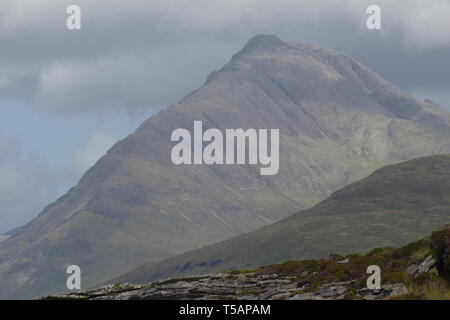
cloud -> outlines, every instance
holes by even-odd
[[[64,114],[91,113],[100,114],[122,109],[132,112],[157,108],[176,102],[203,82],[211,71],[218,68],[251,37],[260,33],[274,33],[287,40],[304,40],[327,46],[335,46],[376,68],[404,88],[450,84],[449,72],[445,73],[442,66],[449,62],[450,40],[450,3],[446,0],[413,0],[406,2],[381,0],[376,3],[382,7],[383,31],[371,34],[365,27],[366,7],[374,1],[364,0],[309,1],[301,0],[198,0],[194,1],[182,0],[123,1],[115,0],[77,0],[82,12],[82,30],[70,31],[65,28],[66,9],[73,1],[35,0],[0,0],[2,8],[0,15],[0,69],[4,75],[0,79],[0,92],[7,97],[30,98],[37,107],[44,110]],[[406,61],[415,67],[422,58],[430,67],[430,73],[438,72],[437,76],[426,75],[422,77],[422,70],[414,69],[404,76],[406,62],[395,67],[405,54],[410,54]]]
[[[99,160],[101,156],[105,155],[108,149],[114,145],[118,140],[114,137],[110,136],[96,130],[90,137],[86,147],[79,151],[74,154],[74,166],[73,166],[75,175],[78,179],[86,171],[91,167]]]
[[[8,75],[2,74],[0,72],[0,91],[10,85],[10,81],[8,77],[6,76]]]
[[[49,203],[55,200],[59,193],[58,184],[60,181],[60,173],[56,169],[49,166],[35,154],[25,154],[21,151],[19,143],[10,138],[4,136],[0,136],[0,212],[0,233],[5,232],[12,228],[26,223],[32,218]]]
[[[26,223],[36,216],[45,206],[54,201],[63,193],[68,191],[60,187],[73,185],[82,175],[88,169],[115,143],[118,139],[97,130],[90,136],[85,148],[73,153],[73,162],[67,166],[55,167],[35,153],[27,153],[23,151],[18,140],[0,135],[0,233],[8,231],[12,228]]]
[[[149,51],[145,51],[110,53],[92,59],[57,62],[50,64],[39,76],[36,96],[40,105],[45,105],[48,109],[67,114],[81,112],[93,112],[100,113],[125,108],[131,110],[142,110],[164,106],[175,102],[194,89],[204,80],[205,74],[200,77],[196,71],[197,67],[198,51],[203,49],[210,55],[213,50],[218,51],[222,49],[219,44],[216,48],[213,43],[195,43],[195,46],[187,47],[180,58],[180,53],[169,48],[154,48]],[[186,76],[190,77],[188,82]]]
[[[394,4],[389,3],[393,6],[393,11],[388,11],[388,17],[392,24],[396,24],[402,30],[402,34],[407,42],[415,46],[422,47],[431,47],[435,46],[440,47],[450,47],[450,36],[449,32],[450,28],[450,2],[446,0],[425,1],[419,0],[414,0],[406,2],[399,1]],[[382,2],[388,4],[387,0]]]

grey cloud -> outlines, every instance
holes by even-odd
[[[368,65],[402,88],[408,90],[447,90],[450,83],[450,35],[450,20],[444,17],[450,15],[450,2],[443,0],[436,0],[431,4],[425,0],[414,0],[406,2],[378,1],[382,9],[383,30],[370,32],[365,27],[365,8],[373,1],[365,0],[310,1],[290,0],[198,0],[194,1],[174,0],[130,1],[108,0],[80,0],[76,2],[82,9],[82,31],[68,31],[65,27],[65,8],[74,1],[42,0],[38,2],[30,0],[0,0],[2,7],[0,14],[0,42],[2,46],[0,53],[0,93],[5,96],[34,98],[34,103],[44,109],[66,114],[85,112],[103,113],[122,108],[137,110],[160,107],[175,102],[200,85],[211,71],[218,68],[251,37],[260,33],[274,33],[287,40],[305,41],[340,49]]]
[[[8,231],[10,228],[23,224],[27,222],[36,215],[36,210],[43,209],[45,205],[52,201],[57,197],[58,193],[59,172],[55,169],[50,167],[35,154],[23,154],[20,149],[18,142],[4,136],[0,136],[0,202],[1,206],[0,211],[0,233]]]
[[[175,50],[159,47],[141,51],[132,52],[127,50],[120,52],[106,54],[102,56],[87,60],[64,61],[50,64],[39,76],[36,95],[38,103],[56,111],[67,113],[83,111],[92,111],[101,112],[118,107],[133,109],[157,108],[175,102],[194,89],[205,80],[208,72],[219,66],[215,59],[206,57],[200,61],[198,51],[201,51],[210,57],[215,57],[219,53],[225,51],[222,44],[213,42],[205,43],[194,41],[186,44],[184,50]],[[199,64],[205,69],[199,70]]]

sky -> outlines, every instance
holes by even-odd
[[[263,33],[276,35],[284,40],[307,42],[339,50],[355,58],[404,90],[422,98],[428,98],[450,111],[450,0],[373,1],[359,0],[139,0],[0,0],[0,233],[28,222],[46,206],[63,194],[116,142],[134,131],[141,122],[162,108],[178,101],[203,84],[209,74],[222,66],[254,36]],[[366,26],[366,8],[373,3],[381,7],[382,30],[368,30]],[[67,7],[73,3],[81,7],[81,30],[67,30]]]

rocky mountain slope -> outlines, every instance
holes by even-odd
[[[292,260],[316,258],[323,258],[334,252],[345,254],[358,252],[362,253],[379,246],[400,246],[421,237],[450,222],[450,155],[438,155],[411,160],[379,169],[369,176],[334,193],[328,198],[312,208],[295,214],[281,221],[251,233],[167,259],[158,263],[145,265],[112,281],[140,283],[188,275],[202,274],[236,269],[249,268]]]
[[[26,298],[62,290],[65,285],[65,267],[70,264],[80,265],[85,286],[90,286],[119,275],[147,262],[155,261],[260,228],[315,204],[334,191],[384,165],[425,155],[450,152],[450,131],[448,114],[432,104],[407,95],[369,69],[341,53],[302,43],[285,42],[274,36],[260,35],[252,39],[220,70],[211,74],[203,86],[179,102],[161,111],[143,123],[137,131],[115,145],[83,177],[80,182],[65,195],[50,205],[36,218],[25,226],[8,233],[9,238],[0,242],[0,298]],[[179,128],[192,129],[194,120],[201,120],[205,128],[257,128],[280,129],[280,172],[274,176],[261,176],[256,165],[173,166],[170,157],[173,144],[170,139],[173,130]]]
[[[118,283],[80,292],[75,292],[42,298],[50,299],[128,300],[135,299],[197,299],[260,300],[284,299],[291,300],[322,300],[355,299],[373,300],[384,299],[450,299],[450,226],[436,232],[429,238],[416,241],[398,249],[390,247],[374,249],[364,256],[354,254],[343,256],[333,254],[329,259],[298,261],[289,261],[279,265],[260,267],[254,270],[242,272],[237,270],[227,273],[180,278],[139,285]],[[381,289],[367,289],[367,266],[378,265],[381,271]]]

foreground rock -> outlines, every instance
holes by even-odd
[[[448,257],[450,242],[450,226],[434,233],[430,239],[423,239],[409,244],[401,248],[382,248],[374,249],[366,255],[353,255],[343,256],[332,254],[329,259],[296,261],[289,261],[282,264],[262,267],[255,270],[243,272],[239,271],[158,281],[147,284],[113,284],[82,292],[75,292],[45,297],[40,299],[128,300],[176,300],[182,299],[203,300],[219,299],[234,300],[329,300],[352,299],[374,300],[385,299],[450,299],[450,291],[448,281]],[[371,290],[367,288],[367,267],[371,265],[378,265],[382,271],[382,284],[380,289]]]
[[[295,277],[287,277],[276,274],[268,275],[258,275],[254,273],[246,273],[237,275],[223,274],[207,275],[199,277],[183,278],[157,282],[145,285],[124,284],[108,285],[95,289],[82,292],[77,292],[42,298],[43,299],[77,299],[100,300],[139,300],[143,299],[152,300],[173,300],[178,299],[201,300],[214,300],[218,299],[233,300],[272,300],[276,299],[303,300],[326,300],[345,299],[351,296],[356,299],[383,299],[387,297],[393,297],[408,293],[406,288],[402,283],[384,285],[380,290],[370,290],[362,288],[357,289],[357,283],[353,281],[343,282],[335,282],[324,285],[309,293],[306,286],[296,281]],[[352,292],[357,292],[354,297]]]

